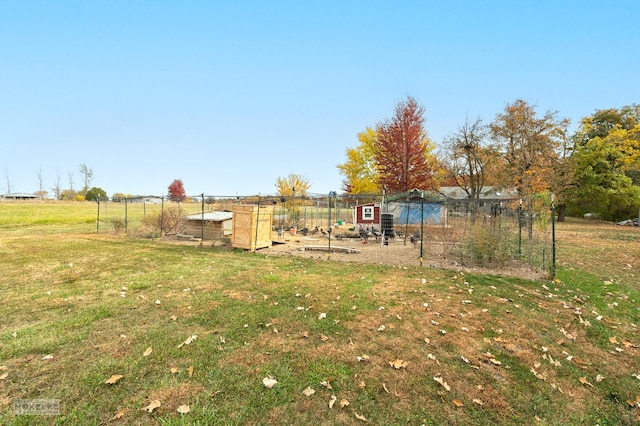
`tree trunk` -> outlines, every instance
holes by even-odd
[[[566,204],[562,203],[564,204],[559,204],[557,208],[557,221],[560,222],[565,222],[566,210]]]

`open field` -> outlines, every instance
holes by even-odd
[[[558,280],[554,282],[426,268],[350,263],[168,243],[95,232],[95,207],[83,202],[34,212],[17,204],[0,204],[0,317],[0,424],[143,424],[429,424],[571,424],[632,425],[640,421],[640,229],[574,220],[558,225]],[[59,416],[15,416],[13,406],[15,399],[56,399],[61,403]],[[269,390],[262,381],[269,376],[278,382]],[[104,383],[115,374],[123,376],[111,384]]]

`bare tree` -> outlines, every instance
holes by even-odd
[[[5,172],[6,182],[7,194],[11,194],[12,190],[11,182],[10,179],[8,169],[5,164]]]
[[[44,189],[44,179],[43,172],[41,167],[39,167],[37,171],[37,175],[39,187],[38,196],[40,200],[41,201],[42,201],[46,192]]]
[[[61,192],[62,192],[60,180],[60,176],[58,172],[56,172],[56,179],[54,187],[52,189],[54,192],[56,200],[60,200],[61,198]]]
[[[74,189],[73,174],[72,172],[68,172],[69,186],[69,190],[73,191]]]
[[[81,164],[79,168],[81,174],[82,174],[84,182],[83,193],[85,193],[88,191],[91,181],[93,178],[93,170],[90,168],[85,164]]]
[[[486,170],[489,162],[495,157],[494,150],[488,145],[488,129],[479,118],[471,124],[467,118],[462,126],[455,132],[445,138],[446,168],[450,178],[459,187],[466,192],[470,202],[471,213],[476,212],[482,190],[486,180]]]

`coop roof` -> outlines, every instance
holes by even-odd
[[[232,219],[232,212],[222,211],[211,211],[209,212],[205,212],[204,215],[201,213],[194,214],[186,216],[186,220],[201,220],[204,218],[205,221],[217,222],[221,222]]]
[[[480,191],[480,199],[513,199],[518,197],[516,190],[512,188],[502,189],[498,187],[490,186],[484,186]],[[439,192],[448,199],[461,200],[468,199],[469,197],[467,193],[460,187],[440,187]]]

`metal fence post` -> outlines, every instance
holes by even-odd
[[[97,200],[97,206],[98,208],[97,215],[96,232],[99,233],[100,214],[100,197],[98,197]]]
[[[555,195],[551,193],[551,212],[552,234],[552,274],[551,278],[555,280],[556,272],[556,248],[555,225]]]

